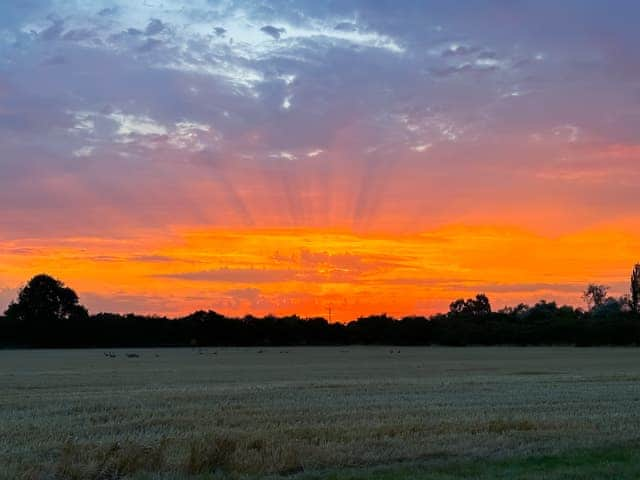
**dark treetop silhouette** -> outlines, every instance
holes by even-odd
[[[590,307],[587,311],[543,301],[531,306],[522,304],[493,312],[488,297],[482,294],[466,300],[459,299],[451,303],[449,312],[428,317],[416,316],[395,319],[384,314],[363,317],[346,324],[330,323],[324,318],[303,319],[297,316],[229,318],[212,311],[198,311],[185,317],[170,319],[163,317],[101,313],[91,316],[81,304],[75,292],[58,280],[44,274],[35,276],[19,293],[17,300],[11,303],[0,321],[0,347],[58,347],[256,345],[342,345],[346,344],[447,345],[496,345],[503,344],[526,345],[638,345],[640,341],[640,315],[638,311],[640,265],[635,266],[632,276],[631,294],[617,299],[607,296],[607,287],[590,284],[582,295]]]

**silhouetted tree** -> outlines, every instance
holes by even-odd
[[[632,310],[630,296],[618,298],[607,297],[607,287],[591,284],[584,295],[592,307],[588,312],[568,306],[559,306],[554,302],[541,301],[530,307],[524,304],[494,312],[486,295],[480,294],[466,300],[460,299],[451,303],[449,312],[428,317],[407,317],[399,320],[385,314],[362,317],[348,324],[330,323],[322,318],[303,319],[297,316],[279,317],[269,315],[261,318],[248,315],[242,318],[227,317],[214,311],[198,311],[184,317],[173,318],[127,314],[100,313],[89,317],[86,310],[79,304],[77,295],[59,281],[47,275],[37,275],[21,290],[16,301],[8,307],[6,317],[0,317],[0,346],[33,347],[107,347],[155,346],[318,345],[369,344],[412,345],[634,345],[640,345],[640,315]]]
[[[521,303],[514,307],[506,306],[502,309],[498,311],[498,313],[508,315],[520,316],[527,312],[530,307],[523,303]]]
[[[48,275],[41,274],[32,278],[20,292],[16,301],[11,303],[4,314],[8,319],[27,324],[38,325],[49,323],[54,324],[69,321],[82,320],[88,318],[88,312],[79,302],[77,294],[71,289],[67,287],[60,281]]]
[[[479,294],[472,300],[468,300],[467,304],[470,303],[473,314],[479,316],[483,315],[487,315],[491,313],[491,307],[490,302],[488,298],[485,294]]]
[[[466,299],[468,300],[458,299],[450,304],[450,314],[456,315],[457,314],[465,314],[475,316],[487,315],[491,313],[491,306],[488,297],[484,294],[479,294],[473,299]]]
[[[631,301],[632,307],[634,312],[640,313],[640,264],[636,264],[633,270],[631,277]]]
[[[625,294],[615,299],[616,301],[620,306],[621,311],[626,312],[633,312],[634,308],[632,302],[631,297],[629,294]]]
[[[593,318],[607,317],[611,317],[619,314],[623,311],[625,304],[625,299],[623,298],[618,299],[611,297],[607,297],[600,305],[593,307],[592,312]]]
[[[593,284],[589,284],[583,294],[582,298],[587,304],[590,310],[591,310],[604,304],[605,300],[607,299],[608,287],[604,285]]]

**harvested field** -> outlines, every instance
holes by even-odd
[[[640,466],[634,451],[640,436],[640,350],[617,348],[461,348],[331,347],[323,348],[127,349],[107,353],[100,350],[0,350],[0,478],[63,479],[258,477],[355,478],[497,478],[525,464],[526,478],[542,478],[546,471],[530,467],[528,461],[555,468],[564,479],[567,467],[577,477],[604,471],[622,478],[637,478]]]

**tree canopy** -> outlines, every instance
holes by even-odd
[[[79,302],[78,296],[72,289],[67,287],[60,281],[46,274],[40,274],[32,278],[19,292],[17,301],[11,303],[5,312],[5,316],[10,320],[34,324],[51,323],[82,320],[88,318],[88,312]]]

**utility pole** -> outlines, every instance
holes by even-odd
[[[632,306],[635,313],[640,313],[640,263],[635,265],[635,266],[631,276],[631,296]]]

